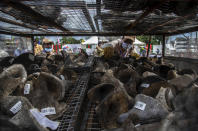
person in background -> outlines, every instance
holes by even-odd
[[[27,51],[29,50],[24,47],[22,47],[22,49],[21,54],[25,53],[29,52]]]
[[[51,41],[45,38],[44,40],[43,38],[43,53],[46,53],[48,55],[53,55],[54,54],[54,50],[52,49],[53,41]]]
[[[97,55],[99,56],[103,56],[104,55],[104,51],[101,47],[103,43],[101,42],[99,42],[97,48],[96,46]]]
[[[18,46],[16,50],[15,48],[14,55],[15,57],[19,56],[21,53],[22,52],[20,48]]]
[[[16,57],[20,55],[22,51],[21,52],[20,44],[20,40],[16,40],[16,47],[17,47],[14,51],[14,56]]]
[[[38,44],[38,41],[34,41],[34,51],[35,55],[37,55],[41,54],[41,53],[43,50],[42,46]]]
[[[128,38],[123,39],[123,42],[122,43],[118,43],[115,47],[115,52],[121,57],[128,57],[131,53],[133,50],[133,40]]]
[[[157,47],[157,51],[156,52],[158,56],[160,52],[160,51]]]
[[[143,46],[142,57],[146,57],[146,48],[144,47]]]

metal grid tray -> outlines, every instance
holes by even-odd
[[[60,121],[60,124],[58,128],[58,131],[73,131],[78,129],[79,128],[78,125],[79,122],[78,122],[80,118],[79,118],[82,105],[86,93],[85,93],[87,89],[88,81],[89,81],[90,73],[83,73],[80,77],[77,83],[76,87],[72,93],[66,94],[69,97],[66,102],[68,104],[68,108],[66,112],[63,115]]]
[[[90,103],[88,105],[88,115],[86,123],[85,131],[100,131],[104,130],[103,124],[98,120],[98,118],[96,114],[95,107],[96,109],[96,104]]]

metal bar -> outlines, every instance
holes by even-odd
[[[182,30],[175,30],[169,33],[167,33],[168,36],[173,35],[175,35],[185,33],[193,32],[198,31],[198,26],[196,26],[194,27]]]
[[[22,33],[21,32],[18,32],[18,31],[16,32],[15,30],[12,30],[12,29],[3,28],[2,27],[0,28],[0,34],[5,34],[5,35],[13,35],[13,36],[23,36],[23,37],[31,37],[31,36],[34,36],[32,34],[27,34],[22,32]],[[23,33],[23,34],[22,33]]]
[[[17,34],[25,34],[25,32],[23,32],[11,29],[3,27],[0,26],[0,30],[3,31],[5,31]]]
[[[28,35],[43,36],[121,36],[136,35],[142,35],[141,33],[134,33],[118,32],[119,33],[111,32],[98,32],[100,33],[94,32],[73,32],[73,34],[69,34],[58,32],[60,33],[50,33],[40,34],[42,33],[34,34],[30,34]],[[147,35],[164,35],[164,33],[156,33],[158,34],[153,33],[150,33],[146,34],[143,35]]]
[[[146,33],[153,30],[154,29],[158,27],[164,26],[170,24],[171,24],[177,21],[190,17],[196,14],[190,14],[177,18],[173,19],[161,24],[157,25],[154,26],[150,28],[146,31],[145,30]]]
[[[11,32],[3,31],[0,30],[0,34],[11,35],[18,36],[22,35],[20,34]]]
[[[8,12],[7,11],[0,8],[0,11],[4,13],[13,17],[15,17],[12,13]],[[43,28],[43,31],[48,33],[53,31],[46,30],[48,29],[45,27],[39,27],[41,26],[35,28],[42,28],[41,31]],[[27,25],[30,26],[34,26],[32,25]]]
[[[35,27],[21,23],[14,21],[4,18],[0,17],[0,21],[5,22],[11,24],[16,25],[27,28],[40,31],[43,32],[48,32],[45,30],[39,29],[36,27]]]
[[[96,31],[94,25],[94,24],[91,17],[89,12],[86,6],[84,7],[82,7],[82,11],[84,14],[93,32],[95,32]]]
[[[198,64],[198,59],[191,58],[181,57],[167,56],[166,56],[163,58],[170,60],[177,61],[181,61],[190,63],[194,64]]]
[[[165,35],[163,35],[163,39],[162,48],[162,57],[166,56],[165,55]]]
[[[25,1],[24,3],[29,6],[55,6],[66,7],[64,6],[68,7],[81,6],[84,6],[82,5],[86,2],[82,1],[51,1],[49,2],[45,0],[42,0],[42,1],[35,3],[36,2],[31,2]],[[97,4],[87,4],[88,9],[89,8],[93,8],[97,7]]]
[[[96,0],[96,6],[97,4],[96,8],[96,12],[97,16],[101,16],[101,0]],[[100,32],[98,21],[98,20],[99,19],[95,18],[94,17],[96,25],[98,32]]]
[[[149,39],[148,48],[147,53],[147,57],[149,57],[150,49],[151,40],[152,36],[150,34]]]
[[[37,1],[33,2],[27,2],[29,1],[23,3],[26,5],[29,6],[51,6],[66,7],[82,7],[86,5],[85,1],[56,1],[42,0],[43,1],[35,2]],[[92,7],[95,5],[91,5],[89,4],[90,7]]]
[[[98,32],[100,32],[98,21],[98,20],[95,16],[94,21],[96,25],[96,29],[97,27]]]
[[[7,0],[4,0],[0,1],[7,5],[17,10],[18,10],[31,17],[32,19],[41,21],[41,20],[46,23],[58,29],[63,31],[64,32],[71,33],[70,31],[66,29],[62,26],[53,21],[51,18],[44,16],[41,14],[35,11],[31,8],[21,3],[15,1]]]

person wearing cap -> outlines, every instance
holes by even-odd
[[[35,55],[42,54],[40,53],[44,50],[43,49],[41,45],[40,46],[36,40],[34,43],[34,51]]]
[[[53,55],[54,53],[53,48],[52,50],[53,41],[51,41],[45,38],[44,40],[43,38],[43,53],[50,54],[48,55]]]
[[[99,42],[97,48],[96,46],[97,52],[98,57],[99,56],[103,56],[104,54],[104,49],[101,48],[101,47],[103,43],[101,42]]]

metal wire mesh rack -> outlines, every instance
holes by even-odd
[[[63,0],[17,0],[1,0],[0,5],[0,25],[1,23],[0,31],[10,33],[23,35],[25,34],[30,36],[33,35],[39,36],[40,35],[77,35],[116,35],[121,35],[126,34],[130,35],[145,34],[150,35],[157,34],[155,35],[173,34],[181,32],[197,31],[197,26],[198,16],[196,15],[198,12],[198,2],[195,0],[171,0],[173,1],[167,0],[120,0],[72,0],[67,1]]]
[[[88,86],[87,85],[89,80],[90,74],[88,73],[83,73],[83,75],[81,75],[78,81],[76,88],[73,93],[69,94],[67,94],[69,97],[66,102],[68,104],[68,108],[66,112],[63,115],[62,119],[60,120],[60,124],[58,128],[58,131],[72,131],[77,130],[78,126],[78,122],[80,118],[79,118],[82,105],[82,104],[84,100],[86,90]]]
[[[94,63],[94,56],[90,56],[88,59],[87,63],[83,66],[85,67],[92,67]]]
[[[92,103],[89,103],[88,105],[87,120],[86,122],[85,131],[100,131],[104,130],[103,125],[99,120],[96,114],[95,107],[96,109],[96,104]]]

